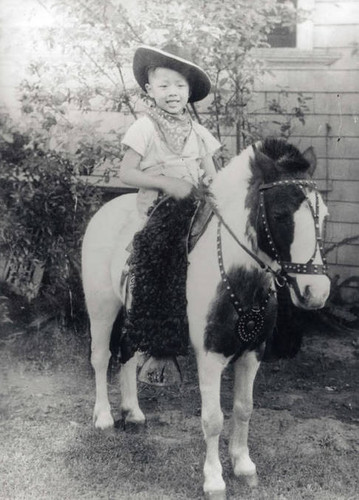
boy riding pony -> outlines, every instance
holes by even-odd
[[[211,83],[209,77],[201,68],[192,62],[184,50],[175,44],[165,46],[162,50],[143,45],[135,51],[133,63],[134,76],[139,85],[151,99],[152,103],[141,117],[130,126],[122,141],[126,148],[120,171],[120,178],[124,183],[139,188],[137,196],[137,206],[139,213],[145,224],[150,210],[161,198],[166,197],[176,200],[183,200],[190,196],[194,188],[200,187],[203,182],[208,183],[216,174],[212,156],[222,146],[206,128],[192,120],[187,109],[187,103],[193,103],[203,99],[210,93]],[[165,368],[167,372],[177,366],[173,359],[155,359],[151,357],[143,365],[140,375],[140,380],[163,384]]]

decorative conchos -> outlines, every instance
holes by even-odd
[[[260,334],[264,325],[264,316],[268,302],[272,293],[272,289],[269,288],[267,295],[260,305],[253,305],[251,309],[245,311],[234,291],[227,275],[224,269],[221,239],[221,223],[219,220],[217,228],[217,254],[220,272],[223,284],[224,284],[228,293],[234,308],[239,317],[237,328],[238,335],[242,342],[247,343],[253,342]]]
[[[264,321],[263,312],[260,310],[255,310],[253,309],[245,313],[242,313],[239,317],[237,329],[239,337],[244,343],[249,343],[255,340],[260,334],[264,325]]]

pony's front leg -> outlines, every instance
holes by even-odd
[[[137,373],[138,355],[137,353],[121,367],[120,376],[121,407],[121,409],[126,422],[131,423],[141,424],[145,422],[145,416],[139,406],[137,390]]]
[[[222,475],[222,468],[219,457],[219,449],[218,451],[219,438],[223,425],[223,415],[220,405],[220,395],[221,373],[226,364],[225,358],[221,355],[210,352],[197,353],[197,359],[200,389],[202,402],[202,427],[206,443],[206,454],[204,466],[204,484],[203,488],[207,498],[225,499],[225,484]]]
[[[257,485],[256,467],[249,455],[248,444],[248,434],[249,422],[253,408],[253,387],[254,381],[260,362],[255,351],[247,351],[235,362],[235,374],[232,435],[230,440],[229,451],[235,475],[244,477],[247,483],[252,486]]]

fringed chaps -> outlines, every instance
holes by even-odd
[[[186,284],[188,259],[187,258],[187,243],[189,230],[197,205],[195,197],[189,197],[178,201],[171,198],[162,199],[152,210],[145,227],[134,236],[132,253],[130,257],[130,266],[129,271],[132,297],[131,308],[127,313],[122,330],[122,345],[126,346],[127,359],[138,350],[158,358],[171,356],[186,355],[188,350],[189,336],[187,313]]]

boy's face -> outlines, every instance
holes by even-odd
[[[148,77],[149,83],[146,84],[146,89],[150,97],[154,99],[158,107],[171,114],[181,114],[187,103],[189,96],[189,85],[183,74],[168,68],[159,67],[150,71]]]

